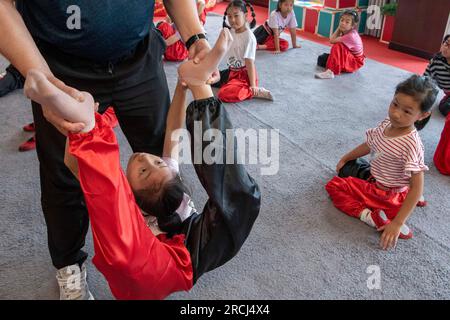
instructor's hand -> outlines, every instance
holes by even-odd
[[[189,60],[193,60],[196,64],[200,63],[206,56],[206,55],[210,52],[211,48],[207,40],[205,39],[201,39],[192,44],[192,45],[189,50]],[[218,69],[216,69],[209,78],[206,83],[208,84],[212,84],[218,82],[220,79],[220,74]]]

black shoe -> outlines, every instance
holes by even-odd
[[[11,65],[9,66],[8,66],[5,73],[3,77],[0,76],[0,97],[4,96],[9,93],[17,89],[22,89],[24,85],[25,80],[18,70],[16,69]]]

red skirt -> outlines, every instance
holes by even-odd
[[[221,101],[226,102],[238,102],[253,98],[253,94],[250,88],[250,83],[247,70],[245,67],[238,69],[230,69],[229,77],[227,82],[222,85],[218,93],[218,97]],[[258,84],[258,78],[256,74],[256,87]]]
[[[408,190],[401,192],[395,192],[391,190],[387,191],[377,187],[375,182],[371,182],[353,177],[341,178],[336,176],[330,181],[328,183],[325,187],[330,196],[335,207],[350,216],[357,218],[359,218],[362,211],[366,209],[374,210],[379,209],[384,211],[389,219],[393,220],[396,216],[408,194]]]
[[[164,58],[168,61],[181,61],[185,60],[188,56],[188,51],[186,47],[183,42],[180,40],[175,43],[167,47],[164,54]],[[176,32],[172,25],[166,22],[160,22],[157,27],[161,32],[164,38],[167,39],[175,34]]]
[[[444,128],[442,132],[440,141],[437,147],[434,157],[434,162],[437,168],[442,174],[446,175],[450,175],[450,113],[446,118],[446,122]]]
[[[364,64],[364,55],[356,56],[342,43],[337,43],[332,46],[331,50],[330,55],[327,62],[327,69],[330,69],[336,76],[344,72],[347,73],[352,73],[356,71],[361,68]]]
[[[267,47],[266,51],[267,50],[271,51],[275,51],[275,46],[274,37],[273,35],[269,35],[263,45],[266,45]],[[289,47],[289,44],[287,40],[279,38],[280,47],[280,51],[287,51]]]

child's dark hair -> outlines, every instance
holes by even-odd
[[[442,43],[444,43],[450,38],[450,34],[447,34],[444,38]]]
[[[353,25],[355,25],[359,23],[360,19],[358,14],[355,10],[347,9],[342,13],[341,18],[346,15],[351,16],[353,21]]]
[[[251,29],[255,27],[256,23],[256,15],[253,7],[248,1],[240,0],[232,0],[228,5],[224,13],[223,22],[223,28],[230,28],[226,22],[226,18],[228,9],[232,7],[236,7],[241,9],[241,10],[245,15],[247,17],[248,10],[247,9],[247,5],[250,9],[251,15],[252,16],[252,20],[249,25]]]
[[[174,178],[167,182],[156,192],[150,188],[133,191],[137,205],[146,213],[152,215],[157,218],[159,228],[163,231],[168,233],[169,237],[180,232],[182,225],[182,220],[176,211],[182,202],[184,197],[184,193],[190,194],[189,190],[184,183],[183,183],[179,174],[177,174]]]
[[[292,1],[295,2],[295,0],[279,0],[277,4],[277,8],[276,11],[279,12],[281,11],[281,6],[284,2],[288,1]]]
[[[439,91],[436,84],[432,78],[425,76],[414,75],[397,85],[396,89],[395,94],[402,93],[409,96],[413,97],[417,102],[420,102],[420,108],[421,112],[429,112],[433,106],[436,100]],[[419,130],[423,129],[430,119],[431,115],[426,118],[415,123],[415,127]]]

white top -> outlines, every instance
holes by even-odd
[[[234,29],[231,29],[231,33],[234,40],[233,41],[225,57],[226,62],[228,67],[240,68],[245,66],[245,59],[255,60],[257,42],[256,38],[251,30],[247,27],[245,31],[240,33],[236,33]]]
[[[297,26],[297,21],[294,12],[290,12],[285,19],[280,12],[276,11],[272,11],[269,18],[268,23],[268,24],[270,28],[274,29],[278,28],[279,32],[281,32],[285,30],[285,28],[296,28]]]
[[[389,117],[375,128],[367,130],[366,134],[367,138],[367,143],[370,148],[372,157],[371,164],[371,173],[378,182],[387,187],[392,188],[399,188],[409,186],[411,174],[428,170],[428,168],[424,163],[424,146],[416,129],[407,134],[399,137],[386,137],[385,130],[390,123]]]

